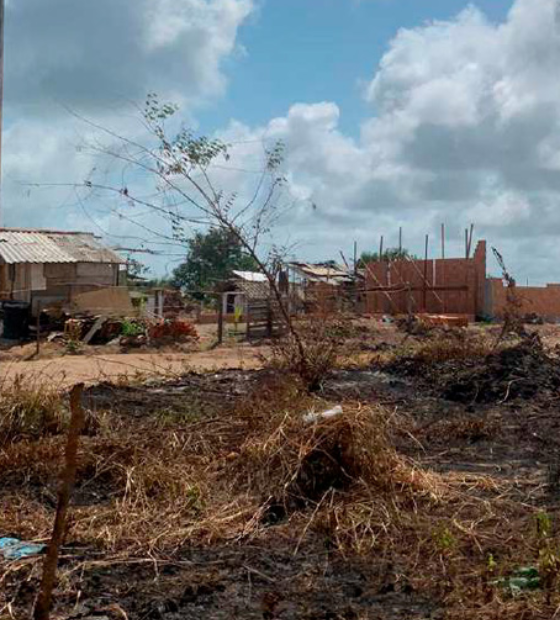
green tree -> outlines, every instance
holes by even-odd
[[[382,260],[391,262],[392,261],[407,259],[415,260],[417,257],[409,252],[406,248],[389,248],[383,252]],[[379,252],[368,252],[366,251],[361,254],[359,261],[359,266],[362,267],[368,263],[380,261]]]
[[[173,286],[183,289],[193,298],[201,301],[209,298],[206,292],[215,289],[216,284],[231,277],[231,273],[234,269],[251,271],[258,270],[258,265],[254,258],[247,254],[238,237],[228,229],[215,227],[205,232],[197,232],[188,242],[188,249],[186,260],[174,270],[171,282]]]

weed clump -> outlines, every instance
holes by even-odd
[[[486,336],[472,333],[460,328],[440,329],[434,328],[426,338],[412,346],[404,357],[397,361],[401,369],[408,370],[413,374],[416,367],[436,364],[453,360],[462,361],[483,358],[493,350],[494,345]]]
[[[382,409],[354,405],[345,405],[343,413],[330,418],[322,418],[320,414],[314,422],[306,421],[301,415],[292,413],[275,416],[269,423],[266,430],[248,438],[240,450],[239,461],[243,467],[239,473],[245,478],[241,481],[250,491],[258,493],[268,503],[282,506],[287,512],[299,509],[318,501],[330,490],[347,491],[363,485],[385,491],[395,483],[395,473],[399,466],[399,460],[388,442],[386,431],[387,420]]]
[[[0,396],[0,445],[20,439],[37,439],[43,436],[57,434],[63,430],[66,419],[66,411],[60,394],[55,390],[42,385],[26,384],[20,376],[12,384],[3,386]]]
[[[298,334],[298,338],[290,334],[272,343],[272,356],[268,363],[271,368],[297,377],[306,388],[311,392],[319,390],[323,382],[328,375],[336,366],[340,357],[349,353],[348,348],[349,323],[342,316],[325,313],[320,313],[305,318],[298,321],[294,328]]]

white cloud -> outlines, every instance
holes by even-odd
[[[463,227],[474,220],[479,235],[488,236],[490,241],[505,248],[529,235],[539,236],[539,252],[550,250],[549,260],[537,260],[538,269],[555,266],[556,237],[560,232],[560,211],[554,207],[560,199],[560,12],[557,0],[517,0],[504,23],[491,23],[478,8],[469,7],[451,21],[431,23],[412,30],[399,31],[364,92],[373,114],[363,124],[359,142],[346,137],[337,126],[341,110],[333,103],[293,106],[284,118],[273,119],[266,128],[255,130],[253,134],[281,138],[288,144],[286,166],[297,193],[320,206],[316,211],[302,210],[296,226],[304,246],[306,238],[315,240],[313,253],[324,241],[322,255],[336,255],[339,246],[348,245],[349,235],[355,235],[362,244],[375,245],[381,232],[396,231],[401,223],[421,244],[424,232],[435,232],[444,220],[459,244]],[[514,268],[535,275],[525,257],[512,251],[510,261]]]
[[[435,233],[445,221],[450,235],[449,251],[459,251],[464,227],[474,220],[478,233],[504,250],[511,268],[532,278],[554,271],[557,262],[554,253],[560,228],[560,47],[560,3],[556,0],[516,0],[505,22],[493,23],[476,7],[465,8],[455,19],[398,31],[363,93],[372,110],[356,139],[344,134],[339,124],[342,111],[335,102],[299,103],[259,128],[233,121],[221,134],[236,144],[229,170],[220,170],[219,181],[226,189],[249,188],[251,170],[262,164],[262,141],[284,140],[286,147],[285,167],[295,201],[278,234],[300,241],[302,254],[310,258],[336,258],[339,249],[349,248],[355,238],[362,248],[376,246],[381,233],[394,244],[399,225],[405,226],[405,242],[419,252],[425,232]],[[13,20],[21,24],[13,29],[22,32],[24,19],[34,25],[26,41],[13,42],[18,57],[7,83],[15,104],[34,102],[39,110],[46,95],[79,107],[82,101],[100,111],[125,92],[133,98],[150,90],[174,94],[189,104],[220,95],[226,85],[220,63],[236,49],[238,29],[253,8],[250,0],[98,0],[86,4],[86,15],[77,16],[76,0],[31,0],[11,7]],[[67,128],[52,139],[47,128],[28,128],[22,125],[8,132],[6,149],[13,152],[6,164],[8,174],[30,172],[36,165],[44,177],[60,177],[60,164],[56,161],[57,141],[65,158],[70,134]],[[64,17],[59,30],[44,30],[47,8]],[[69,172],[84,170],[68,154]],[[36,62],[33,81],[37,87],[29,87],[29,77]],[[48,147],[41,155],[36,145],[39,140]],[[92,30],[86,38],[84,20]],[[535,261],[525,261],[532,250]],[[114,19],[105,24],[109,10]]]
[[[221,62],[235,49],[238,28],[252,11],[252,0],[50,0],[27,0],[7,6],[6,102],[14,106],[39,107],[40,114],[45,115],[45,105],[54,102],[90,109],[143,98],[149,89],[163,95],[174,94],[189,101],[196,101],[221,94],[224,86]]]
[[[170,99],[182,104],[184,113],[191,119],[198,105],[221,96],[227,86],[222,64],[236,51],[238,30],[254,8],[252,0],[27,0],[7,4],[5,110],[6,115],[3,158],[2,219],[4,225],[96,227],[85,215],[72,189],[68,187],[49,188],[28,186],[34,184],[79,183],[85,179],[94,165],[100,167],[107,164],[87,156],[77,148],[96,133],[93,128],[73,117],[68,108],[103,126],[127,135],[140,129],[133,101],[141,104],[148,92],[157,92],[162,100]],[[94,214],[104,216],[116,205],[105,199],[93,203]]]

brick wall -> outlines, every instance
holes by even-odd
[[[517,286],[517,295],[522,303],[520,311],[524,314],[534,313],[548,320],[556,320],[560,318],[560,284],[548,284],[543,287],[529,287]],[[500,278],[488,278],[486,285],[487,295],[486,312],[489,316],[497,318],[502,318],[506,304],[507,295],[506,297],[507,290]]]
[[[370,263],[366,271],[367,313],[406,314],[409,308],[416,313],[465,314],[472,318],[484,314],[486,288],[485,284],[486,272],[486,241],[479,241],[472,259],[460,258],[387,262]],[[389,287],[395,290],[387,293],[369,290],[379,286]],[[431,292],[430,288],[438,289]]]

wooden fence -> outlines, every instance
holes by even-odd
[[[279,337],[286,332],[286,326],[277,303],[267,299],[261,299],[259,300],[249,300],[247,306],[247,339],[251,341],[267,338]]]

